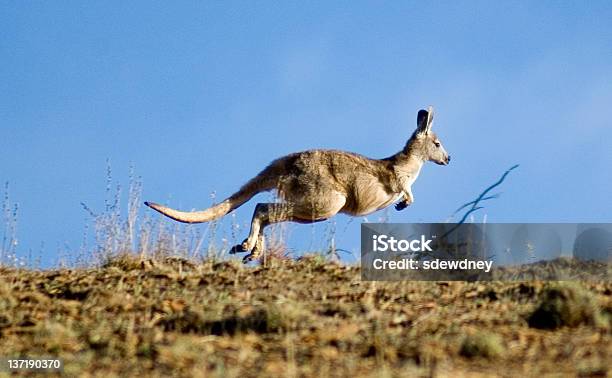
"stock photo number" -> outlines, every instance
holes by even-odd
[[[0,371],[10,372],[29,371],[46,372],[44,371],[53,372],[58,372],[63,370],[63,364],[62,360],[55,358],[4,358],[0,358]]]

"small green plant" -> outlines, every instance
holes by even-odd
[[[483,357],[489,359],[495,358],[501,356],[504,350],[504,348],[500,337],[495,334],[487,332],[480,332],[465,336],[460,347],[460,355],[469,358]]]

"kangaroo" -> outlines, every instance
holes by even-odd
[[[287,221],[302,223],[312,223],[326,220],[338,213],[342,213],[354,216],[363,216],[384,208],[397,201],[396,210],[403,210],[415,200],[411,189],[425,161],[432,161],[440,165],[448,165],[451,159],[432,129],[433,109],[431,105],[427,110],[419,110],[417,116],[417,128],[400,152],[383,159],[372,159],[350,152],[317,149],[289,154],[274,161],[232,195],[220,203],[202,211],[183,212],[150,202],[144,202],[147,206],[174,220],[186,223],[200,223],[217,219],[242,205],[262,191],[276,190],[281,201],[277,203],[258,203],[255,208],[248,237],[240,244],[233,247],[229,253],[250,252],[242,261],[247,262],[259,257],[264,248],[264,228],[270,224]]]

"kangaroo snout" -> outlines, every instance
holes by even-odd
[[[440,160],[433,160],[436,164],[445,166],[449,164],[452,156],[448,155],[446,156]]]

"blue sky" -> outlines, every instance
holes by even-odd
[[[400,222],[443,221],[461,204],[473,198],[514,163],[522,164],[502,186],[503,195],[479,214],[491,222],[611,222],[612,142],[612,6],[607,2],[476,2],[159,2],[74,2],[1,2],[0,13],[0,182],[9,182],[11,201],[19,203],[18,236],[20,253],[42,253],[43,263],[53,263],[61,250],[78,250],[87,218],[80,201],[98,211],[104,207],[107,158],[111,163],[115,180],[126,186],[130,164],[144,182],[143,198],[185,209],[207,207],[213,190],[219,198],[230,194],[273,159],[294,151],[315,148],[333,148],[353,151],[372,157],[385,157],[399,150],[414,129],[417,110],[431,104],[437,109],[434,127],[454,160],[447,168],[428,163],[413,188],[416,202],[404,212],[389,211],[390,220]],[[289,227],[289,245],[298,250],[324,244],[326,225]],[[360,218],[350,222],[343,216],[336,218],[336,246],[358,252]],[[264,201],[270,197],[262,194],[235,212],[238,222],[246,226],[257,200]],[[367,217],[376,222],[381,213]]]

